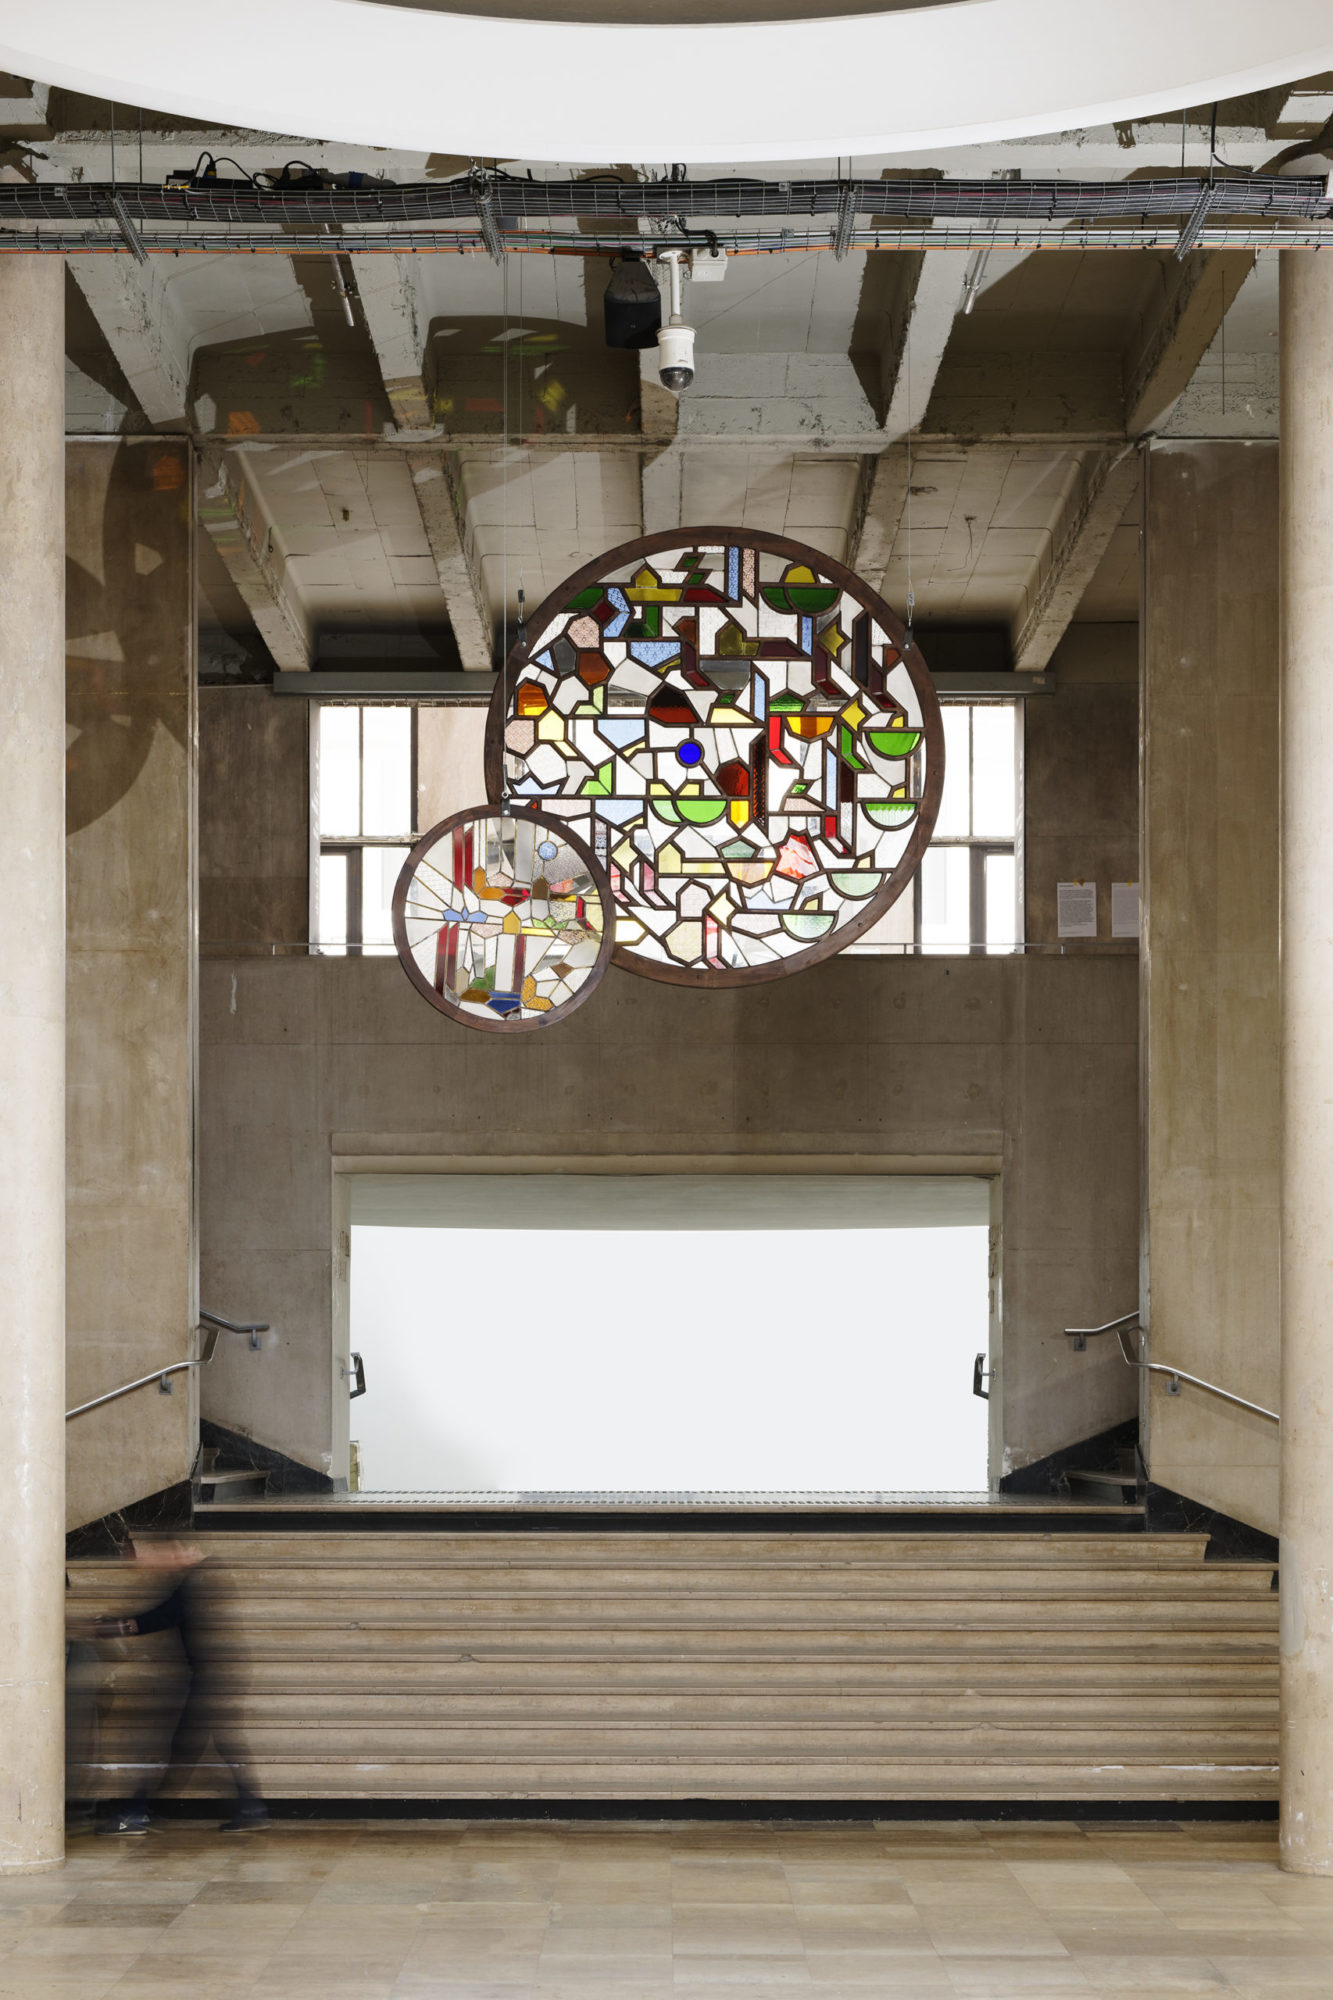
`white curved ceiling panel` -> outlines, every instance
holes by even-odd
[[[1328,0],[961,0],[961,4],[814,21],[662,26],[483,18],[365,0],[229,0],[211,7],[170,0],[0,0],[0,67],[37,80],[218,124],[401,150],[563,161],[753,161],[903,153],[1131,119],[1205,103],[1333,68],[1333,11]]]

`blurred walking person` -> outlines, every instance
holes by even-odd
[[[132,1558],[136,1570],[158,1572],[169,1587],[152,1609],[124,1618],[101,1620],[98,1635],[107,1638],[129,1638],[173,1630],[178,1633],[190,1678],[157,1787],[149,1780],[153,1762],[146,1756],[138,1766],[139,1780],[129,1805],[101,1824],[100,1833],[134,1835],[148,1832],[150,1794],[162,1786],[173,1769],[186,1776],[202,1761],[211,1741],[235,1788],[235,1809],[221,1831],[249,1833],[271,1823],[241,1739],[225,1699],[220,1642],[233,1621],[231,1599],[217,1565],[195,1544],[174,1536],[135,1537]]]

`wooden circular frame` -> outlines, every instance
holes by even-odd
[[[622,969],[667,983],[698,988],[738,987],[778,978],[807,968],[835,955],[880,920],[912,881],[933,834],[944,781],[944,736],[938,694],[917,644],[884,600],[846,566],[791,538],[762,531],[688,525],[635,539],[615,548],[582,567],[547,596],[527,622],[527,629],[539,638],[576,592],[605,579],[606,572],[662,551],[700,546],[747,546],[807,564],[859,600],[896,644],[920,701],[927,748],[926,786],[909,843],[882,888],[824,939],[772,965],[741,968],[690,968],[647,959],[626,946],[614,945],[613,960]],[[504,780],[504,737],[509,694],[532,655],[527,640],[513,646],[497,679],[488,714],[485,748],[485,781],[491,800],[501,797]]]
[[[563,821],[527,807],[490,803],[461,811],[437,823],[413,845],[400,870],[392,900],[393,937],[401,966],[414,986],[435,1009],[459,1024],[485,1032],[518,1033],[556,1026],[579,1008],[598,987],[613,954],[616,902],[609,875],[584,840]],[[421,972],[407,938],[405,908],[408,889],[420,861],[446,835],[459,825],[498,818],[528,822],[570,845],[591,876],[606,914],[600,951],[576,994],[551,1012],[526,1019],[468,1012],[445,998]]]

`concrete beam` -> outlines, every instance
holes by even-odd
[[[1013,634],[1014,669],[1033,672],[1044,670],[1067,629],[1136,490],[1140,475],[1139,454],[1131,447],[1084,456],[1048,551],[1029,579],[1025,595],[1027,607]]]
[[[876,457],[863,459],[857,512],[848,541],[848,566],[879,591],[900,529],[908,493],[908,454],[902,446],[889,446]]]
[[[67,257],[68,266],[102,330],[138,404],[151,423],[177,423],[186,417],[190,375],[191,333],[173,301],[171,283],[175,260],[157,256],[142,266],[128,255],[79,253]]]
[[[254,483],[246,478],[243,459],[212,447],[201,455],[199,479],[199,515],[278,669],[309,670],[313,656],[313,642],[307,618],[277,543],[274,528]]]
[[[1195,253],[1178,262],[1164,264],[1164,290],[1153,311],[1147,315],[1125,357],[1125,430],[1135,439],[1153,430],[1187,387],[1219,329],[1226,314],[1255,265],[1256,253],[1248,250],[1223,250]]]
[[[901,314],[891,325],[883,356],[887,402],[884,429],[889,439],[897,439],[917,429],[924,418],[960,305],[971,252],[964,250],[923,253],[914,286]]]
[[[409,256],[351,255],[358,295],[398,432],[418,433],[432,430],[432,415],[423,379],[426,319],[420,296],[415,259]]]
[[[466,502],[461,489],[456,459],[448,451],[417,450],[410,454],[413,480],[423,523],[463,667],[470,671],[490,671],[494,664],[494,625],[481,573],[467,525]]]

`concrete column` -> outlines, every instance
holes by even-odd
[[[64,1743],[64,1231],[65,923],[64,896],[64,266],[57,256],[0,257],[0,899],[0,1319],[6,1356],[0,1371],[0,1706],[0,1871],[50,1868],[63,1860]]]
[[[1283,1867],[1305,1874],[1333,1874],[1333,258],[1288,251],[1281,259],[1281,665],[1282,825],[1281,904],[1282,1063],[1281,1404],[1281,1855]]]

